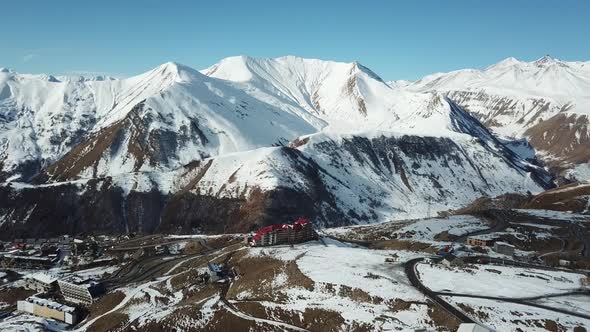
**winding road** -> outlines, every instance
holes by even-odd
[[[429,288],[422,284],[415,269],[417,264],[423,262],[426,258],[415,258],[404,263],[404,268],[406,275],[413,286],[421,292],[428,298],[439,305],[448,312],[464,323],[475,323],[475,321],[473,320],[463,312],[447,302],[442,299],[437,293],[430,290]]]
[[[435,292],[439,296],[446,296],[461,297],[476,298],[492,300],[514,303],[529,306],[535,307],[547,310],[561,313],[581,318],[590,319],[590,315],[588,315],[572,311],[531,302],[526,298],[513,298],[499,297],[479,295],[458,293],[448,292]],[[576,295],[590,295],[587,291],[585,292],[576,292],[566,293],[559,296]],[[549,296],[543,296],[535,297],[535,299],[541,299],[549,297],[559,297],[554,294]]]
[[[165,275],[168,272],[178,267],[178,265],[190,260],[207,256],[230,247],[231,245],[218,248],[213,248],[204,243],[200,244],[208,250],[199,253],[188,255],[165,255],[163,254],[139,258],[139,259],[123,267],[117,271],[109,278],[103,281],[108,288],[116,288],[126,284],[144,281]]]
[[[448,292],[435,292],[431,290],[421,282],[416,269],[416,265],[424,261],[425,258],[417,258],[409,261],[404,264],[404,269],[408,278],[414,287],[422,292],[426,296],[440,305],[446,310],[465,323],[476,323],[463,312],[441,298],[441,296],[451,296],[487,299],[514,303],[544,309],[586,319],[590,319],[590,315],[580,313],[568,310],[530,302],[535,300],[570,295],[583,295],[590,296],[590,289],[581,289],[559,294],[549,294],[541,296],[529,297],[512,298],[488,296]],[[512,263],[507,265],[511,265],[532,268],[541,268],[540,266],[519,263],[510,261]],[[561,271],[562,270],[546,267],[541,267],[545,270]],[[489,261],[496,262],[501,260],[490,258]],[[509,261],[502,260],[505,263]]]
[[[506,218],[515,214],[508,211],[496,210],[489,210],[480,216],[492,222],[493,226],[489,228],[482,230],[467,233],[463,234],[454,240],[453,242],[458,242],[462,243],[466,241],[468,237],[489,234],[503,231],[510,225]]]

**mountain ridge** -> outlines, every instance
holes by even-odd
[[[1,123],[0,165],[4,174],[0,194],[6,202],[0,208],[0,227],[8,235],[47,230],[36,223],[53,219],[61,232],[192,232],[195,228],[206,232],[247,231],[286,217],[307,216],[324,226],[346,225],[425,216],[426,201],[434,212],[462,206],[481,196],[513,192],[537,192],[552,186],[551,177],[541,168],[517,156],[475,118],[442,93],[404,91],[390,87],[379,76],[357,62],[342,63],[289,56],[275,59],[227,58],[202,71],[169,61],[143,74],[120,80],[51,82],[25,75],[15,81],[0,77],[0,88],[11,90],[0,99],[0,114],[8,114]],[[100,225],[94,208],[105,211],[105,226]],[[13,158],[14,151],[28,153],[27,158]],[[50,206],[63,206],[65,210],[51,210]],[[78,136],[67,136],[74,129]],[[32,134],[21,131],[28,126]]]

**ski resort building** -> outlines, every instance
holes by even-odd
[[[495,242],[494,245],[493,250],[498,253],[510,256],[513,256],[515,251],[515,246],[505,242]]]
[[[17,301],[17,310],[45,318],[49,318],[64,322],[71,325],[75,324],[77,321],[76,308],[69,306],[47,299],[31,296],[25,300]]]
[[[60,290],[65,300],[72,303],[78,303],[84,305],[91,305],[96,297],[100,295],[104,292],[104,288],[102,284],[91,280],[84,280],[75,276],[64,280],[58,280]]]
[[[464,262],[462,258],[454,255],[455,254],[450,253],[446,255],[445,255],[442,261],[441,262],[444,266],[451,267],[460,267],[464,265]]]
[[[489,247],[494,245],[495,239],[494,237],[487,235],[481,235],[477,236],[469,236],[467,239],[467,244],[472,246]]]
[[[54,266],[55,260],[51,258],[45,257],[29,256],[19,255],[5,254],[0,257],[0,261],[2,266],[7,267],[13,267],[25,269],[48,269]]]
[[[42,273],[37,273],[25,276],[24,279],[25,282],[23,286],[24,288],[29,290],[33,290],[39,293],[45,293],[50,291],[56,288],[57,284],[57,277],[52,275],[40,272]]]
[[[267,226],[263,228],[252,237],[248,239],[249,244],[253,246],[266,246],[282,244],[290,244],[299,243],[316,239],[318,239],[318,235],[313,228],[310,219],[300,218],[292,224],[279,224]]]

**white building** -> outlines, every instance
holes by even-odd
[[[515,246],[505,242],[495,242],[494,245],[493,249],[495,252],[509,256],[513,256],[515,251]]]
[[[49,291],[53,289],[56,285],[57,277],[46,273],[34,273],[24,277],[24,283],[25,281],[24,287],[25,289],[34,290],[39,293],[44,293]]]
[[[32,296],[25,300],[17,301],[17,310],[42,317],[55,319],[66,323],[72,325],[77,322],[77,317],[75,308],[50,300]]]
[[[74,276],[64,280],[58,280],[58,284],[61,292],[65,300],[72,303],[77,303],[85,305],[91,305],[96,297],[102,293],[104,289],[100,283],[90,280],[85,280],[75,276]]]

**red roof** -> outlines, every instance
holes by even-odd
[[[303,228],[303,226],[311,222],[309,219],[303,218],[298,218],[293,224],[293,226],[295,230],[299,230]]]
[[[280,229],[285,229],[291,227],[292,227],[296,230],[300,230],[303,226],[311,222],[309,219],[303,218],[298,218],[292,225],[288,224],[279,224],[271,225],[264,227],[257,232],[252,238],[253,241],[257,241],[261,239],[264,235],[265,234],[272,231]]]

